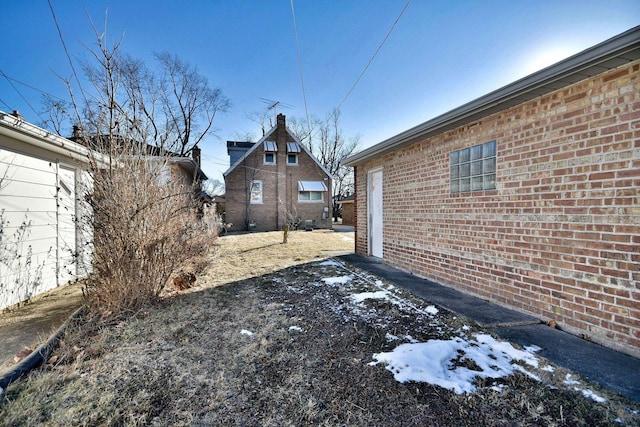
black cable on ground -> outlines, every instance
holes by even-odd
[[[5,372],[0,372],[0,394],[13,382],[23,375],[39,366],[46,361],[51,353],[57,346],[60,339],[64,334],[71,321],[80,316],[85,307],[83,306],[74,312],[46,342],[42,344],[34,351],[15,365]]]

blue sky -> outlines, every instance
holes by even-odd
[[[343,133],[348,136],[362,135],[361,148],[366,148],[531,73],[640,24],[640,2],[636,0],[585,0],[475,1],[413,0],[373,62],[341,108]],[[108,40],[117,40],[124,34],[122,50],[151,64],[154,52],[173,52],[194,66],[232,101],[232,109],[215,120],[216,134],[203,142],[203,169],[211,179],[222,180],[222,173],[228,166],[225,141],[250,132],[259,137],[259,128],[245,116],[266,106],[261,98],[279,101],[291,107],[278,111],[297,118],[305,115],[290,0],[253,1],[117,0],[51,0],[66,44],[74,61],[87,57],[86,45],[91,45],[95,39],[87,14],[102,31],[107,13]],[[408,2],[404,0],[294,1],[308,113],[323,118],[340,104]],[[0,71],[14,80],[10,82],[0,74],[0,111],[18,110],[32,123],[40,124],[40,90],[67,99],[67,91],[54,72],[68,78],[72,73],[46,0],[5,1],[0,16],[2,43]]]

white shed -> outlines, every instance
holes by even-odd
[[[82,171],[87,169],[89,152],[85,147],[26,122],[18,114],[12,115],[0,111],[0,309],[8,307],[85,275],[89,269],[91,250],[86,218],[79,197],[83,192],[81,188],[86,176]]]

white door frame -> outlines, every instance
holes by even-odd
[[[367,180],[367,221],[368,251],[370,256],[374,256],[383,259],[383,189],[382,185],[383,179],[383,168],[377,168],[368,171]],[[374,178],[378,181],[376,186],[374,186]]]

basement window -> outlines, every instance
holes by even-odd
[[[489,190],[494,190],[496,187],[496,141],[491,141],[486,143],[456,151],[450,153],[450,194]]]

